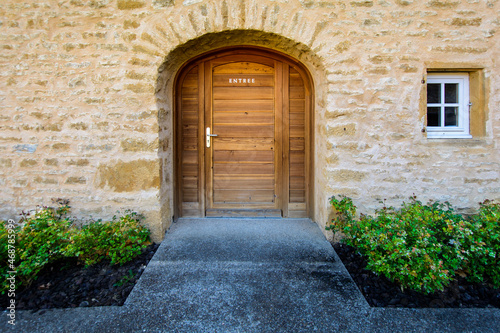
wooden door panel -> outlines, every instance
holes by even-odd
[[[184,188],[189,189],[198,189],[198,178],[194,176],[194,177],[185,176],[183,179]]]
[[[213,133],[217,134],[221,138],[233,137],[234,138],[257,138],[255,139],[264,138],[274,138],[274,124],[269,125],[265,124],[225,124],[223,125],[214,125],[213,129]]]
[[[302,113],[290,113],[289,115],[289,119],[290,123],[295,124],[300,124],[304,125],[305,119],[305,115],[302,111]]]
[[[275,186],[275,182],[274,177],[264,177],[266,176],[258,177],[253,176],[251,177],[221,176],[217,176],[214,180],[214,189],[223,189],[246,190],[256,189],[263,190],[273,190]]]
[[[195,150],[186,150],[184,153],[183,159],[183,163],[189,165],[198,164],[198,152]]]
[[[244,74],[266,74],[270,75],[274,74],[274,67],[270,66],[273,62],[272,61],[267,64],[256,63],[252,62],[241,62],[235,61],[237,62],[232,62],[227,64],[217,65],[214,61],[215,66],[213,71],[214,75],[221,74],[229,74],[233,75]]]
[[[180,208],[181,214],[188,215],[193,214],[192,208],[196,206],[199,210],[200,190],[200,168],[199,159],[200,153],[198,141],[199,141],[199,92],[199,70],[197,65],[187,73],[182,81],[180,89],[181,122],[180,126],[181,130],[181,137],[182,141],[180,146],[181,152],[180,167],[180,180],[182,185],[180,188]],[[188,209],[186,205],[190,206]]]
[[[197,112],[194,111],[192,112],[188,110],[186,111],[185,111],[182,118],[183,124],[184,125],[197,125],[198,123],[198,117]]]
[[[183,168],[182,172],[183,178],[188,177],[198,177],[198,164],[193,164],[183,163]]]
[[[221,111],[219,112],[230,111],[241,111],[245,112],[256,111],[264,111],[273,112],[274,106],[274,100],[213,100],[213,108],[214,112]]]
[[[291,87],[299,87],[304,88],[303,80],[300,74],[294,70],[292,68],[289,74],[289,83]]]
[[[274,176],[274,163],[237,163],[214,163],[213,169],[214,171],[214,177],[223,176],[241,176],[245,175]]]
[[[307,211],[306,198],[307,194],[306,165],[306,139],[307,135],[306,98],[306,90],[302,76],[294,69],[290,67],[289,76],[289,153],[288,178],[289,188],[288,197],[289,201],[288,210],[288,216],[307,216]]]
[[[274,91],[273,87],[236,87],[213,87],[213,96],[215,100],[272,100],[274,97]]]
[[[297,203],[305,202],[305,190],[301,190],[291,189],[290,192],[290,202]]]
[[[295,138],[291,137],[290,140],[290,151],[304,151],[305,149],[305,142],[304,138]]]
[[[274,125],[274,115],[272,112],[252,111],[240,111],[238,112],[214,112],[214,122],[220,124],[253,124],[257,125],[261,124],[268,125]]]
[[[213,110],[210,115],[213,132],[217,137],[213,138],[212,163],[212,168],[208,178],[212,180],[211,189],[212,196],[208,196],[209,205],[208,209],[258,209],[277,208],[275,201],[277,184],[276,179],[276,111],[275,69],[266,64],[246,62],[235,62],[227,64],[214,66],[212,73],[212,88],[210,96]]]
[[[300,190],[305,190],[305,178],[302,174],[301,176],[291,176],[290,179],[290,186],[293,188]]]
[[[198,202],[198,189],[186,188],[185,186],[183,189],[183,202],[188,203],[194,202]]]
[[[294,151],[290,152],[290,164],[303,164],[304,162],[305,156],[305,152],[302,150],[298,150],[300,151]]]
[[[182,86],[183,89],[189,87],[194,88],[198,88],[199,84],[198,75],[198,70],[199,69],[195,68],[193,70],[188,73],[185,77],[183,81]]]
[[[192,113],[198,120],[198,99],[190,98],[183,98],[181,103],[181,107],[183,111],[182,118],[184,118],[187,114],[188,113]]]
[[[186,151],[193,150],[197,151],[198,145],[198,138],[196,137],[184,137],[183,140],[181,149],[185,152]]]
[[[303,175],[304,173],[304,167],[305,167],[304,163],[296,163],[294,164],[290,164],[290,177],[299,177]]]
[[[213,82],[213,87],[233,87],[236,83],[239,86],[249,87],[250,86],[263,86],[272,87],[274,84],[274,76],[271,74],[218,74],[214,75]]]
[[[234,204],[241,205],[239,204],[258,203],[274,203],[274,189],[268,190],[244,190],[246,191],[238,190],[230,190],[226,189],[220,190],[216,189],[214,192],[214,202],[222,203],[227,204]],[[257,208],[256,206],[251,208]]]
[[[304,138],[305,134],[305,128],[303,124],[294,125],[290,124],[290,137],[293,138]]]
[[[300,87],[290,86],[290,98],[293,99],[304,99],[305,97],[305,91],[303,87]]]
[[[185,88],[182,88],[181,94],[182,93],[184,99],[196,100],[196,99],[198,96],[198,87],[189,87]]]
[[[191,124],[185,124],[183,127],[182,133],[184,137],[190,137],[197,138],[198,136],[198,126],[195,124],[189,125]]]
[[[274,152],[270,150],[268,151],[250,151],[242,150],[232,151],[234,150],[228,151],[218,150],[214,152],[214,158],[213,156],[214,163],[221,162],[263,162],[272,163],[274,158]]]
[[[290,113],[299,113],[304,114],[305,106],[305,100],[303,99],[290,99],[289,104],[290,109],[289,110]]]
[[[252,150],[250,151],[259,150],[274,150],[274,138],[263,138],[259,139],[251,138],[217,138],[213,143],[214,150]]]

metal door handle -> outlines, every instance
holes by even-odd
[[[215,134],[212,134],[210,133],[211,131],[210,127],[207,127],[206,130],[206,146],[208,149],[211,145],[211,137],[215,137],[219,135]]]

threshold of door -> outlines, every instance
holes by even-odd
[[[256,210],[248,209],[206,209],[206,217],[275,217],[282,217],[282,213],[281,209],[254,209]]]

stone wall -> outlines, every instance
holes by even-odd
[[[376,1],[254,0],[3,0],[0,5],[0,187],[0,218],[12,218],[21,210],[48,203],[52,197],[70,198],[75,215],[91,214],[96,217],[110,217],[118,210],[129,208],[144,212],[157,241],[171,222],[173,211],[173,82],[178,69],[190,58],[219,47],[242,44],[264,46],[288,54],[302,62],[310,70],[315,86],[315,146],[314,219],[323,226],[329,217],[328,196],[347,193],[364,212],[372,211],[383,198],[396,205],[414,193],[422,199],[446,200],[463,209],[474,209],[482,199],[500,199],[500,155],[498,151],[500,123],[499,41],[500,5],[497,0],[380,0]],[[472,71],[476,76],[478,117],[474,122],[474,139],[429,140],[424,131],[424,99],[426,70],[448,68]]]

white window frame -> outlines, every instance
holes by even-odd
[[[437,83],[441,84],[441,94],[442,98],[441,103],[426,103],[427,107],[440,107],[442,116],[441,126],[431,126],[427,125],[426,130],[427,134],[427,138],[472,138],[469,131],[470,102],[469,97],[469,75],[466,73],[427,73],[427,84],[433,83]],[[450,104],[444,103],[444,83],[458,83],[458,103]],[[444,126],[444,116],[443,112],[445,105],[450,105],[458,107],[457,126]]]

